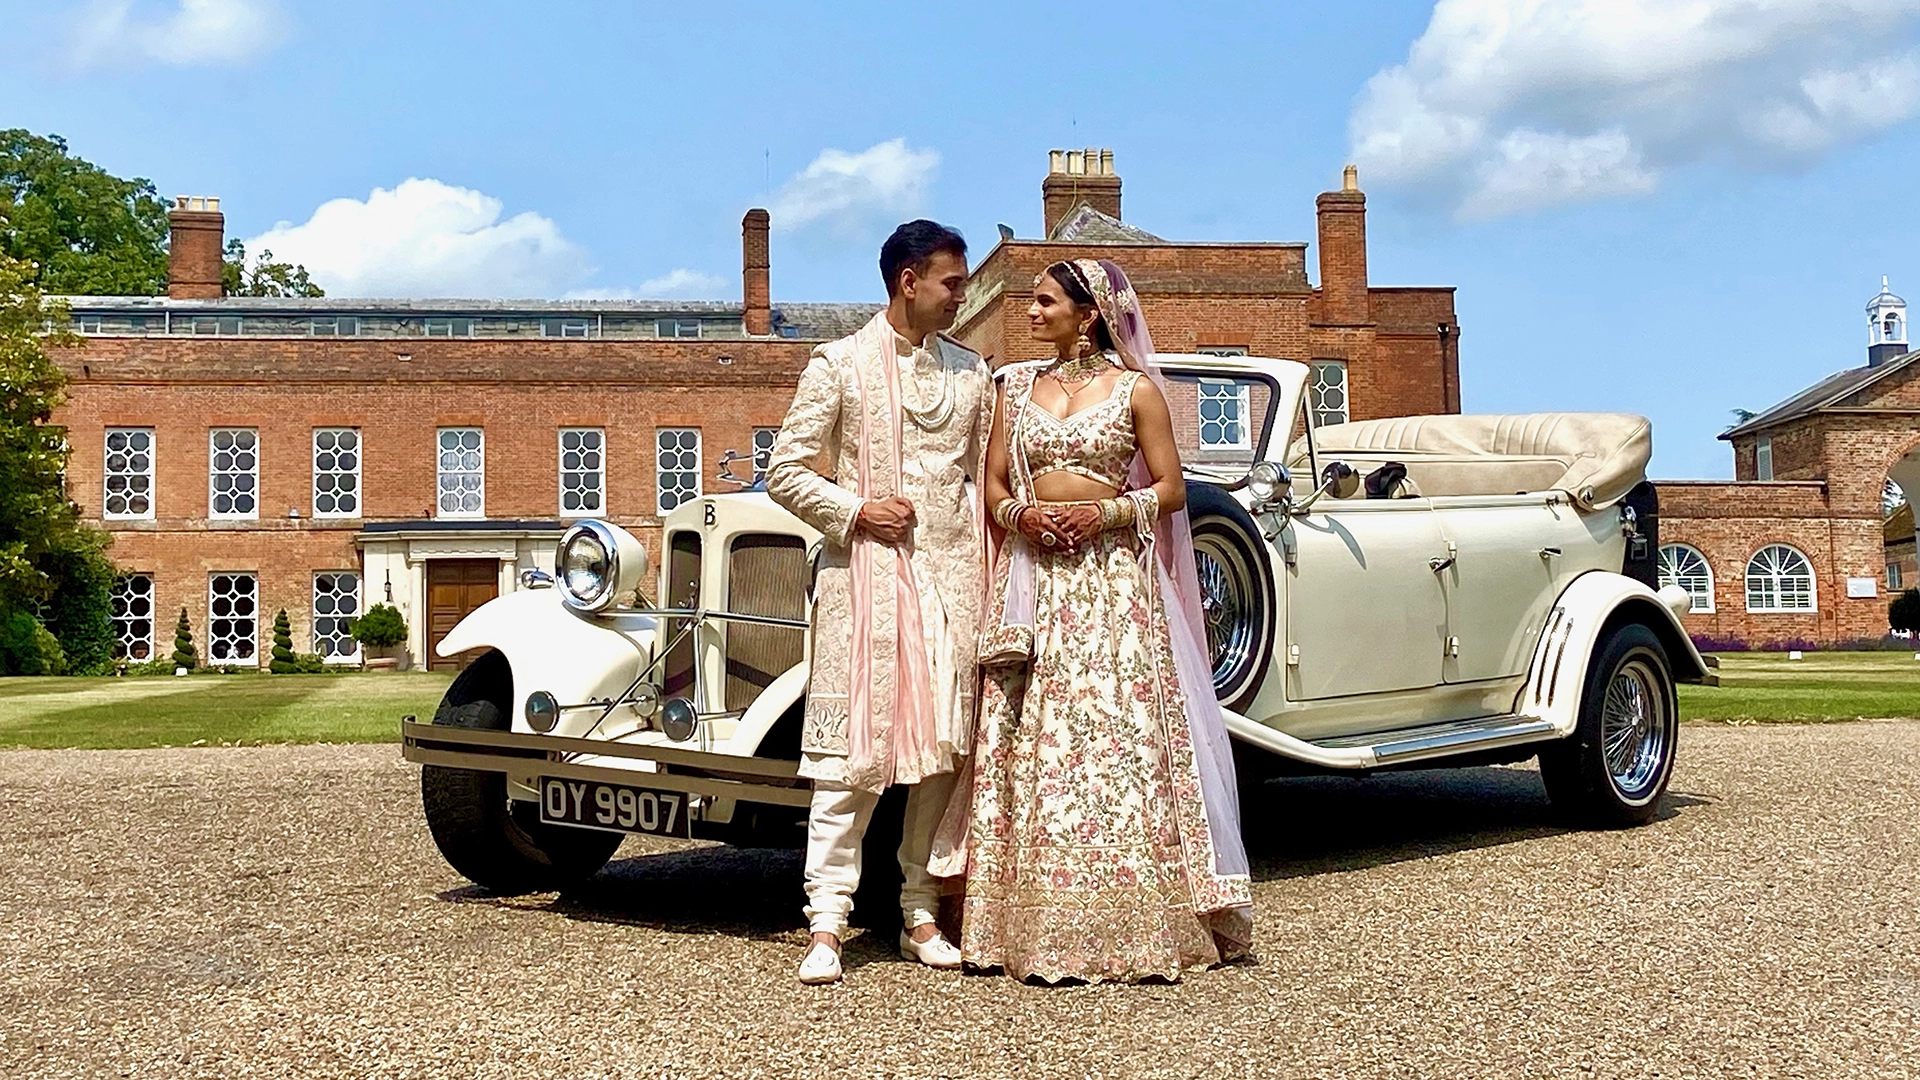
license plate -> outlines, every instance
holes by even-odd
[[[690,797],[683,792],[659,791],[605,783],[554,778],[541,778],[540,820],[545,823],[624,833],[633,833],[691,839]]]

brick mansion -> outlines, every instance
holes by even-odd
[[[622,524],[658,551],[660,518],[691,497],[743,488],[760,468],[812,347],[858,328],[876,304],[774,302],[767,211],[748,211],[742,224],[742,288],[739,302],[282,299],[222,295],[223,219],[216,199],[180,198],[171,212],[170,281],[166,297],[68,297],[81,344],[57,353],[72,382],[56,421],[68,429],[70,498],[113,536],[119,652],[133,661],[167,653],[176,614],[184,607],[203,658],[212,664],[263,665],[274,611],[288,611],[296,649],[348,664],[362,659],[347,625],[373,603],[393,603],[407,620],[410,662],[443,667],[432,646],[469,610],[518,584],[520,570],[551,569],[555,543],[570,520],[593,515]],[[1313,276],[1306,242],[1186,242],[1164,239],[1125,219],[1111,151],[1054,151],[1042,184],[1042,234],[1030,239],[1003,234],[977,261],[955,335],[998,365],[1041,355],[1024,330],[1034,275],[1059,258],[1112,257],[1129,271],[1161,351],[1241,353],[1296,359],[1312,367],[1311,406],[1316,422],[1460,411],[1459,334],[1451,287],[1377,287],[1367,276],[1366,202],[1350,169],[1341,188],[1318,195]],[[1836,377],[1731,431],[1738,482],[1660,484],[1663,568],[1697,595],[1689,627],[1699,632],[1826,641],[1885,632],[1883,573],[1897,578],[1878,498],[1883,479],[1920,471],[1920,362],[1905,350],[1904,304],[1896,338],[1881,314],[1869,366]]]

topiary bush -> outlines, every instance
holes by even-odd
[[[281,609],[277,614],[273,623],[271,657],[269,668],[273,674],[293,674],[299,671],[296,655],[293,650],[289,617],[285,609]]]
[[[356,620],[352,630],[352,636],[363,645],[373,648],[384,649],[399,645],[407,639],[407,628],[403,618],[394,606],[382,603],[373,606]]]
[[[186,669],[190,671],[198,667],[198,658],[194,645],[186,608],[182,607],[175,629],[174,650],[172,656],[173,667]]]

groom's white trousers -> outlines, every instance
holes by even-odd
[[[806,914],[812,932],[829,933],[844,939],[861,871],[862,843],[879,795],[816,779],[811,803],[805,868]],[[937,774],[910,786],[898,856],[904,879],[900,900],[904,926],[910,928],[934,921],[938,902],[938,883],[927,870],[933,838],[955,785],[954,772]]]

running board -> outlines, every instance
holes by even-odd
[[[1396,730],[1312,741],[1314,745],[1328,751],[1368,749],[1376,765],[1383,766],[1449,756],[1555,739],[1561,736],[1550,721],[1516,714],[1441,723]]]

